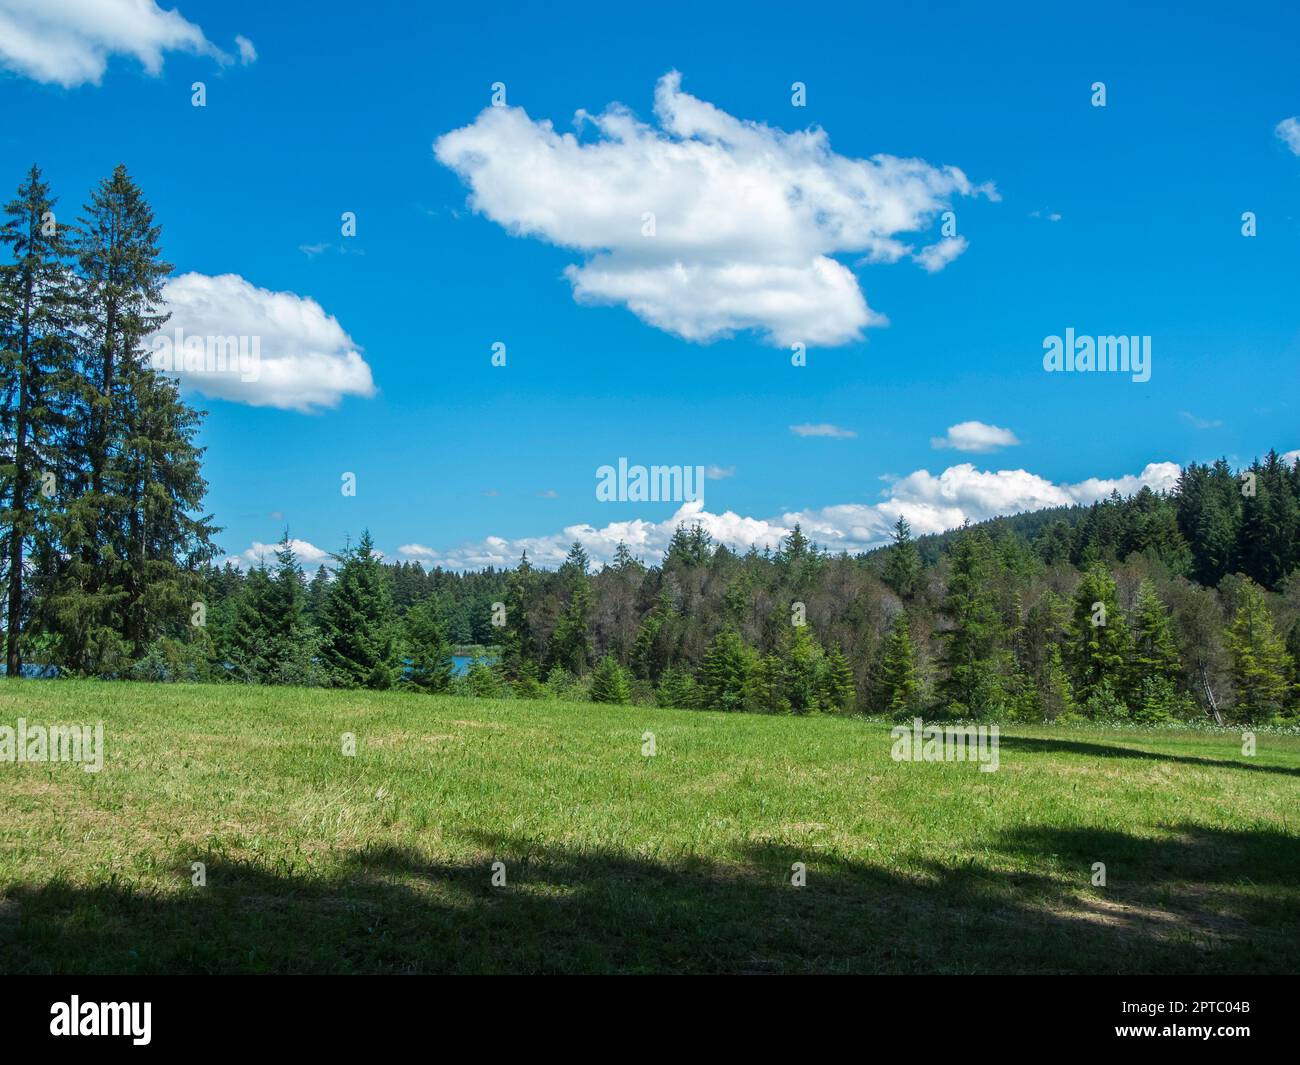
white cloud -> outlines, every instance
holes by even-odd
[[[928,272],[933,273],[941,270],[967,249],[968,243],[965,238],[960,236],[955,238],[947,238],[936,243],[925,247],[912,257]]]
[[[186,20],[177,10],[161,10],[154,0],[0,0],[0,65],[43,83],[72,87],[86,83],[100,84],[110,55],[133,56],[151,76],[160,74],[165,52],[178,51],[209,56],[224,64],[232,60],[208,40],[200,27]],[[253,48],[246,38],[237,38],[241,56],[246,64],[244,45]]]
[[[716,465],[710,465],[705,467],[704,472],[704,477],[709,480],[722,480],[734,476],[735,472],[735,466],[723,467]]]
[[[990,452],[1003,447],[1019,445],[1020,441],[1011,430],[972,420],[950,426],[944,437],[931,437],[931,446],[936,449],[955,449],[963,452],[980,453]]]
[[[432,559],[436,557],[437,553],[431,548],[421,544],[415,543],[399,546],[398,553],[404,557],[410,559]]]
[[[269,569],[276,565],[275,553],[281,547],[279,543],[268,544],[255,540],[247,549],[230,559],[245,569],[265,564]],[[300,566],[313,569],[322,564],[329,564],[331,557],[330,552],[324,550],[307,541],[291,538],[289,542],[294,551]]]
[[[848,429],[829,423],[821,423],[817,424],[808,424],[790,425],[790,430],[797,435],[803,437],[824,437],[845,439],[857,437],[856,431]]]
[[[1223,427],[1223,421],[1218,419],[1208,419],[1199,417],[1187,411],[1182,411],[1180,416],[1198,430],[1205,430]]]
[[[328,315],[315,300],[292,293],[263,290],[234,273],[216,276],[188,273],[168,279],[162,293],[171,318],[154,340],[170,339],[174,348],[178,328],[184,338],[246,337],[246,347],[251,353],[255,337],[260,349],[255,380],[245,380],[247,372],[213,372],[198,367],[173,373],[185,386],[208,396],[249,404],[308,412],[336,406],[344,396],[370,397],[375,393],[371,371],[356,345],[332,315]]]
[[[470,206],[516,235],[537,238],[588,254],[586,260],[565,270],[577,301],[623,304],[648,323],[692,341],[706,341],[742,330],[758,330],[775,344],[838,345],[860,338],[863,329],[886,321],[868,306],[853,273],[832,255],[864,251],[869,262],[893,262],[912,254],[928,269],[937,269],[963,249],[964,241],[943,241],[918,252],[898,235],[925,230],[956,196],[997,195],[991,185],[974,186],[960,169],[881,154],[858,160],[833,153],[824,130],[789,132],[739,119],[680,90],[681,76],[674,71],[658,80],[654,108],[657,126],[644,123],[617,103],[598,116],[579,110],[575,122],[596,132],[593,139],[557,133],[550,121],[533,121],[521,107],[487,107],[471,125],[447,133],[434,143],[435,156],[470,185]]]
[[[252,41],[243,35],[236,35],[235,40],[238,50],[240,61],[242,65],[250,65],[257,61],[258,54]]]
[[[1290,451],[1282,454],[1281,459],[1285,464],[1290,465],[1300,460],[1300,449]]]
[[[596,563],[610,560],[620,539],[635,553],[648,559],[663,553],[678,523],[699,523],[717,540],[734,549],[776,547],[798,521],[807,535],[829,550],[855,552],[883,545],[900,513],[906,517],[918,534],[936,533],[1002,515],[1077,503],[1088,504],[1109,496],[1114,489],[1127,496],[1148,485],[1155,492],[1172,490],[1181,471],[1175,462],[1148,464],[1140,474],[1111,479],[1093,478],[1077,484],[1055,483],[1023,470],[980,471],[969,463],[951,467],[936,476],[922,469],[892,483],[883,502],[876,504],[844,504],[786,513],[768,519],[704,511],[702,502],[685,503],[668,519],[658,522],[636,519],[612,522],[600,528],[587,524],[572,525],[553,535],[512,539],[495,536],[431,556],[438,564],[454,569],[514,565],[525,549],[533,563],[546,566],[559,565],[574,540],[581,542]]]
[[[1279,123],[1275,129],[1276,134],[1288,147],[1295,154],[1300,156],[1300,116],[1294,116],[1285,119]]]

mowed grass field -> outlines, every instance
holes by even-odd
[[[0,725],[104,722],[106,759],[97,775],[74,764],[0,764],[0,971],[12,973],[249,972],[1034,972],[1038,973],[1297,972],[1300,960],[1300,737],[1260,734],[1255,757],[1242,756],[1239,736],[1188,731],[1003,728],[999,771],[981,774],[974,764],[893,762],[888,723],[858,719],[798,719],[627,707],[271,688],[0,681]],[[1107,886],[1091,885],[1093,862],[1106,863]],[[206,863],[206,886],[193,886],[192,862]],[[806,887],[790,885],[795,862],[806,865]],[[342,755],[343,733],[356,734],[356,756]],[[505,886],[493,886],[493,862],[504,863]],[[644,732],[653,732],[656,755],[643,756]]]

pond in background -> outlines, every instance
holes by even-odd
[[[499,661],[498,656],[475,656],[454,654],[452,658],[453,666],[453,676],[463,676],[467,674],[470,666],[476,659],[488,665],[492,665]]]

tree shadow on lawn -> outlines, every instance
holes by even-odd
[[[474,858],[462,864],[434,864],[407,849],[355,850],[324,877],[216,859],[208,863],[206,888],[188,887],[189,861],[177,862],[180,894],[145,894],[114,884],[88,888],[56,882],[18,887],[0,902],[0,971],[12,973],[415,972],[1258,972],[1293,970],[1300,920],[1297,838],[1272,832],[1225,832],[1187,826],[1168,840],[1148,841],[1118,831],[1033,828],[1002,837],[991,847],[1004,869],[929,861],[905,874],[806,846],[752,845],[727,862],[696,860],[665,863],[610,851],[581,851],[521,838],[481,835],[465,841]],[[1109,888],[1088,887],[1093,861],[1107,862]],[[806,862],[807,887],[790,886],[791,865]],[[491,887],[491,862],[504,861],[507,886]]]
[[[999,736],[999,747],[1004,750],[1046,754],[1067,753],[1101,757],[1139,759],[1212,768],[1223,768],[1300,777],[1300,767],[1280,766],[1256,763],[1245,759],[1222,759],[1185,755],[1176,755],[1114,745],[1047,738],[1008,736]]]

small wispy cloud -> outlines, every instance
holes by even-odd
[[[977,453],[991,452],[1004,447],[1019,445],[1020,441],[1011,430],[973,420],[950,426],[943,437],[931,437],[931,446],[936,449],[953,449],[964,452]]]
[[[937,273],[958,257],[968,246],[966,239],[960,236],[946,239],[925,247],[913,255],[913,259],[929,273]]]
[[[1300,116],[1292,116],[1281,121],[1275,128],[1275,133],[1288,147],[1293,154],[1300,155]]]
[[[1033,218],[1046,220],[1050,222],[1059,222],[1063,216],[1059,212],[1042,210],[1035,210],[1030,212],[1029,216]]]
[[[539,498],[550,499],[554,499],[559,498],[559,493],[553,489],[549,489],[538,492],[537,494]]]
[[[310,244],[300,244],[297,249],[310,259],[335,250],[341,255],[365,255],[365,250],[349,247],[347,241],[336,244],[329,242]]]
[[[1207,430],[1222,427],[1224,421],[1217,419],[1207,419],[1201,418],[1187,411],[1180,412],[1182,418],[1188,422],[1195,428],[1199,430]]]
[[[801,437],[820,437],[844,439],[855,438],[857,435],[856,431],[828,423],[819,423],[817,424],[806,424],[790,425],[790,431]]]
[[[723,467],[716,465],[705,466],[704,473],[705,478],[709,480],[720,480],[732,477],[735,473],[735,466]]]

